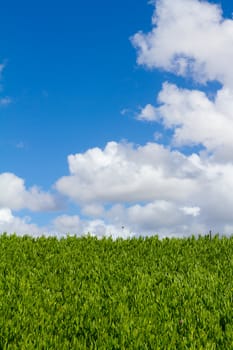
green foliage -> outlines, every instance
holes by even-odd
[[[36,239],[27,236],[21,237],[3,234],[0,238],[0,349],[54,349],[58,350],[79,349],[97,350],[160,349],[195,349],[202,350],[233,349],[233,238],[205,237],[181,239],[168,239],[160,240],[156,237],[112,241],[110,238],[99,239],[88,236],[80,238],[70,237],[61,240],[43,237]]]

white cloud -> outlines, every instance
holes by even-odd
[[[154,135],[154,140],[157,141],[161,140],[163,136],[163,134],[159,132],[155,132]]]
[[[9,223],[12,219],[13,217],[10,209],[8,208],[3,208],[1,209],[0,210],[0,224],[7,223]]]
[[[200,215],[200,208],[198,207],[182,207],[184,208],[179,208],[187,215],[191,215],[195,217],[199,215]]]
[[[183,236],[192,234],[204,233],[208,228],[208,226],[198,221],[195,215],[188,216],[184,211],[180,210],[176,203],[170,201],[156,200],[146,204],[138,204],[127,207],[123,205],[114,205],[106,214],[106,218],[117,226],[123,225],[132,235],[139,236],[152,235],[157,234],[161,237],[168,236]],[[192,212],[193,215],[194,210]]]
[[[173,84],[165,83],[158,97],[159,107],[148,104],[143,108],[137,117],[139,120],[160,122],[167,128],[174,130],[173,145],[180,146],[202,145],[213,154],[214,159],[221,161],[232,160],[233,148],[233,73],[232,69],[233,53],[233,19],[223,19],[221,7],[208,1],[191,0],[156,0],[155,5],[155,10],[152,20],[153,28],[151,32],[147,34],[140,32],[133,37],[132,41],[138,52],[138,63],[151,68],[162,68],[178,75],[187,76],[191,75],[196,80],[203,82],[214,80],[219,81],[223,86],[211,100],[206,93],[196,90],[182,89]]]
[[[53,195],[42,191],[38,187],[34,186],[27,190],[25,187],[24,180],[11,173],[0,173],[0,208],[8,207],[13,210],[19,210],[25,208],[29,209],[33,211],[45,211],[54,210],[58,209],[60,205]]]
[[[196,90],[182,89],[173,84],[165,83],[158,97],[159,107],[148,104],[140,111],[138,119],[142,120],[159,122],[174,131],[172,145],[182,146],[203,145],[207,151],[212,153],[212,158],[219,162],[233,161],[233,142],[232,138],[233,130],[233,73],[232,69],[233,51],[233,20],[223,18],[220,6],[206,1],[192,0],[156,0],[155,5],[155,11],[152,19],[153,29],[147,34],[140,32],[133,37],[132,41],[138,52],[138,63],[151,68],[162,68],[178,75],[187,76],[191,75],[193,79],[203,82],[217,80],[223,85],[212,99],[208,97],[208,88],[206,93]]]
[[[78,215],[61,215],[56,218],[53,222],[53,230],[56,234],[60,235],[69,234],[75,234],[76,236],[80,236],[88,234],[99,237],[99,238],[104,237],[110,237],[110,236],[114,239],[118,237],[126,238],[132,236],[132,234],[129,230],[121,228],[122,226],[107,223],[103,220],[98,219],[96,220],[81,220]]]
[[[0,106],[5,107],[3,106],[7,106],[12,103],[12,98],[11,98],[7,96],[3,97],[1,97],[0,100]],[[2,79],[2,73],[5,68],[6,64],[5,63],[1,63],[0,66],[0,79]],[[0,87],[0,92],[2,92],[3,88],[1,84]]]
[[[182,89],[173,84],[164,83],[161,91],[158,96],[158,101],[161,106],[155,107],[151,106],[153,113],[153,119],[162,123],[166,127],[174,130],[173,143],[178,146],[187,145],[194,145],[202,144],[208,151],[220,151],[222,148],[230,150],[228,152],[232,159],[233,143],[233,90],[224,87],[218,91],[214,100],[210,100],[205,93],[197,90]],[[144,116],[146,115],[143,110],[142,112]],[[145,110],[149,107],[146,105]]]
[[[43,233],[47,231],[41,227],[39,227],[35,224],[31,223],[29,217],[22,217],[24,218],[18,217],[13,215],[12,211],[8,208],[1,208],[0,211],[0,234],[4,232],[6,232],[9,234],[16,233],[19,235],[25,235],[25,234],[33,236],[39,236],[43,234]]]
[[[2,97],[4,98],[0,98],[0,106],[6,106],[12,103],[12,99],[8,97]]]
[[[102,232],[104,226],[113,225],[119,231],[123,225],[131,234],[142,234],[156,232],[162,234],[184,234],[207,231],[212,228],[222,232],[226,228],[233,224],[232,212],[233,202],[233,163],[221,163],[205,154],[193,154],[188,156],[155,143],[149,143],[144,146],[134,146],[126,143],[122,144],[111,142],[103,149],[91,149],[82,154],[78,154],[68,157],[71,175],[59,179],[56,185],[57,189],[80,205],[84,213],[90,216],[90,222],[96,218],[102,217],[96,221],[100,224]],[[96,231],[96,226],[88,226],[86,220],[86,227],[81,224],[81,228],[88,227]],[[107,204],[108,209],[102,209]]]
[[[111,236],[114,240],[119,237],[125,238],[137,236],[141,236],[158,234],[160,238],[167,236],[178,236],[183,237],[191,234],[208,233],[210,226],[200,223],[194,215],[183,215],[181,210],[179,212],[174,204],[167,202],[159,202],[149,203],[146,205],[135,205],[131,207],[125,207],[122,205],[116,205],[109,210],[105,212],[105,219],[82,220],[78,215],[61,215],[54,219],[48,227],[41,227],[31,222],[30,217],[22,217],[14,216],[9,208],[0,209],[0,234],[6,232],[9,234],[16,233],[19,235],[29,235],[33,237],[46,236],[56,236],[59,238],[64,237],[68,234],[75,235],[78,237],[88,234],[88,233],[99,238]],[[224,225],[224,233],[232,233],[232,223]]]
[[[5,69],[6,64],[5,63],[1,63],[0,66],[0,78],[1,80],[3,70]]]
[[[151,202],[144,205],[138,204],[132,206],[128,208],[126,212],[127,214],[127,221],[129,221],[131,227],[134,227],[134,230],[138,232],[142,231],[143,232],[151,232],[155,230],[160,231],[161,227],[167,226],[172,230],[174,230],[174,227],[182,222],[182,213],[180,213],[178,207],[170,201],[160,200],[156,200],[153,202]]]
[[[210,80],[216,80],[233,87],[233,73],[232,69],[233,53],[233,19],[223,19],[221,9],[218,5],[204,1],[192,0],[157,0],[155,3],[155,10],[152,21],[153,27],[152,31],[147,34],[140,32],[133,36],[132,41],[138,53],[138,63],[146,66],[150,68],[160,68],[182,76],[192,75],[195,80],[204,82]]]
[[[104,211],[104,207],[102,205],[94,203],[90,204],[88,204],[83,207],[82,208],[82,212],[84,215],[97,217],[101,217],[103,215]]]
[[[126,108],[123,108],[120,112],[120,114],[124,116],[130,113],[130,109]]]
[[[62,178],[57,181],[56,186],[57,190],[63,194],[68,196],[76,202],[85,205],[94,202],[100,203],[125,202],[150,201],[160,197],[164,200],[175,200],[179,201],[185,198],[195,190],[197,185],[193,178],[186,175],[187,172],[194,173],[197,171],[190,160],[180,153],[175,151],[171,152],[162,146],[155,143],[149,143],[144,146],[140,146],[136,148],[129,144],[123,143],[109,142],[104,149],[94,148],[89,150],[83,154],[70,155],[68,158],[69,167],[71,174]]]
[[[54,219],[53,224],[56,230],[63,233],[67,233],[74,234],[74,233],[79,234],[77,233],[81,234],[84,233],[79,231],[82,229],[82,224],[80,219],[78,215],[72,215],[74,216],[68,215],[61,215]]]
[[[137,119],[143,121],[156,121],[158,120],[157,115],[157,111],[155,107],[150,104],[148,104],[143,108],[141,108],[140,112],[137,116]]]

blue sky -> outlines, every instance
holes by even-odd
[[[3,156],[1,171],[12,171],[23,177],[30,184],[39,183],[47,188],[65,171],[67,154],[74,152],[79,152],[95,146],[103,147],[107,141],[126,139],[134,142],[143,143],[152,138],[153,133],[148,125],[142,125],[134,120],[134,113],[138,105],[145,103],[149,96],[154,100],[155,90],[161,83],[161,78],[154,74],[148,73],[136,66],[136,54],[128,38],[141,28],[149,28],[152,8],[144,1],[138,1],[136,5],[133,1],[118,1],[115,5],[107,1],[90,4],[82,1],[69,1],[65,4],[51,1],[41,2],[36,6],[28,1],[5,5],[1,14],[1,30],[4,34],[1,41],[1,59],[6,62],[2,83],[4,90],[3,94],[12,97],[12,105],[1,109],[1,152]],[[46,164],[51,162],[53,158],[53,167],[45,172]],[[124,109],[131,110],[124,118],[120,112]],[[26,145],[22,149],[16,146],[22,144]]]
[[[230,75],[233,37],[232,5],[225,0],[220,2],[191,0],[162,0],[149,3],[144,0],[134,1],[130,0],[87,2],[77,0],[65,2],[41,1],[37,4],[27,1],[10,1],[2,6],[0,17],[0,62],[1,66],[0,117],[0,230],[38,233],[51,231],[60,234],[70,231],[78,234],[91,229],[99,235],[119,232],[122,225],[126,230],[119,235],[137,234],[186,235],[211,229],[229,233],[233,227],[231,212],[227,213],[218,206],[217,202],[232,204],[228,194],[233,182],[231,133],[231,98],[233,94],[233,80]],[[209,192],[212,203],[202,197],[205,191]],[[151,20],[154,13],[158,18],[156,23]],[[199,27],[207,28],[202,36]]]

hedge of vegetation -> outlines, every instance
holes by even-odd
[[[62,239],[40,237],[36,239],[3,234],[0,238],[0,349],[70,349],[106,350],[117,349],[121,350],[138,349],[196,349],[201,350],[216,349],[233,350],[233,238],[206,237],[179,239],[167,239],[159,240],[157,236],[149,238],[121,239],[113,240],[109,238],[99,239],[87,236],[81,238],[69,237]]]

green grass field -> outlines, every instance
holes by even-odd
[[[121,350],[126,349],[196,349],[201,350],[216,349],[233,350],[233,238],[205,237],[182,239],[166,239],[160,240],[156,237],[124,240],[98,239],[88,236],[80,238],[70,237],[59,240],[55,238],[40,238],[36,239],[3,234],[0,238],[0,349],[89,349],[117,349]]]

